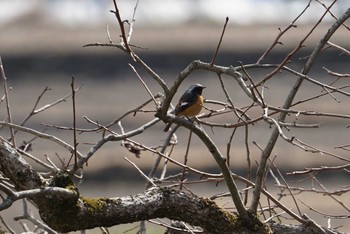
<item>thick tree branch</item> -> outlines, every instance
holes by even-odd
[[[200,226],[211,233],[224,233],[228,231],[233,232],[237,228],[245,228],[238,225],[243,222],[237,222],[237,217],[219,207],[211,200],[182,192],[166,188],[155,188],[148,190],[142,194],[117,198],[88,198],[79,196],[79,194],[66,174],[59,174],[51,180],[50,184],[43,179],[20,155],[12,146],[8,144],[5,140],[1,139],[0,146],[0,169],[16,186],[17,190],[24,191],[11,194],[14,200],[25,197],[32,198],[38,207],[41,218],[52,228],[61,232],[89,229],[102,226],[108,226],[156,218],[166,218],[184,221],[193,225]],[[10,190],[6,190],[8,195],[12,193]],[[63,187],[63,190],[56,187]]]
[[[42,220],[52,228],[60,232],[68,232],[78,230],[91,229],[97,227],[106,227],[143,220],[158,218],[168,218],[174,220],[180,220],[195,226],[199,226],[209,233],[270,233],[271,231],[267,225],[261,225],[261,222],[252,215],[249,223],[216,205],[212,200],[168,188],[154,187],[140,194],[130,196],[114,198],[89,198],[80,196],[74,185],[65,173],[58,173],[49,183],[42,178],[21,156],[11,145],[7,143],[4,139],[0,138],[0,168],[3,174],[9,178],[16,185],[16,189],[20,192],[13,192],[5,188],[5,193],[14,200],[26,197],[32,199],[37,206]],[[272,223],[271,228],[276,233],[286,233],[286,231],[293,233],[313,233],[313,225],[289,226],[279,225]]]
[[[86,198],[82,197],[77,200],[76,207],[67,208],[64,210],[47,210],[42,216],[45,222],[56,230],[63,232],[93,228],[101,226],[108,227],[120,224],[156,218],[166,218],[183,221],[195,226],[200,226],[211,233],[227,233],[227,231],[233,232],[237,228],[236,217],[224,210],[218,207],[213,201],[190,194],[166,188],[152,188],[141,194],[117,198]],[[70,215],[74,212],[74,216]]]
[[[4,139],[0,136],[0,170],[4,175],[10,179],[10,180],[15,186],[17,190],[26,190],[39,188],[48,184],[38,173],[34,171],[30,164],[28,164],[16,150]]]

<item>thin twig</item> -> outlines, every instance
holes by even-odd
[[[335,48],[339,50],[343,53],[349,56],[350,55],[350,51],[344,48],[329,41],[326,43],[330,46]]]
[[[344,74],[335,72],[330,70],[325,67],[322,67],[327,73],[338,78],[349,78],[350,76],[350,74]]]
[[[310,6],[311,0],[309,0],[309,1],[307,5],[301,13],[283,30],[282,30],[279,28],[278,28],[280,32],[274,40],[270,47],[266,49],[266,50],[263,54],[258,60],[258,61],[255,63],[260,64],[270,51],[278,44],[283,44],[278,40],[291,28],[296,28],[295,22],[301,17]]]
[[[250,180],[251,180],[252,169],[251,164],[250,152],[248,140],[249,140],[249,136],[248,125],[245,125],[245,145],[246,151],[247,169],[247,179]],[[248,196],[249,194],[247,189],[245,193],[245,197],[244,204],[246,205],[248,201]],[[246,188],[248,188],[248,185],[246,185]]]
[[[3,85],[5,96],[6,106],[8,122],[11,124],[12,122],[12,117],[10,107],[9,98],[8,89],[7,80],[4,69],[1,56],[0,57],[0,71],[3,81]],[[14,131],[12,127],[10,127],[10,131],[12,143],[14,148],[16,148],[15,136]]]
[[[327,9],[327,6],[319,0],[315,0],[326,9]],[[339,20],[338,19],[330,10],[329,13],[335,20]],[[350,27],[345,24],[345,21],[342,25],[348,30],[350,31]]]
[[[304,45],[304,43],[307,39],[319,25],[323,20],[323,19],[326,15],[331,7],[334,5],[337,0],[334,0],[332,3],[323,14],[318,21],[306,35],[297,45],[284,59],[278,66],[278,67],[264,77],[257,85],[262,85],[260,84],[264,83],[271,78],[280,71],[280,70],[287,62],[291,60],[291,59]],[[315,60],[314,56],[313,58],[309,58],[308,62],[309,61],[313,61]],[[322,44],[322,49],[326,42],[325,40]],[[307,74],[309,72],[305,72],[307,73],[302,72],[303,74]],[[328,35],[332,35],[334,32],[331,34],[326,34]]]
[[[130,47],[129,46],[128,41],[126,35],[124,24],[124,22],[121,18],[117,4],[116,0],[113,0],[114,5],[115,9],[115,11],[110,11],[113,13],[114,13],[117,19],[122,35],[122,41],[125,48],[128,54],[132,55],[132,51]]]
[[[246,123],[246,120],[242,118],[242,115],[238,113],[238,112],[233,103],[232,99],[229,94],[225,86],[222,78],[220,74],[217,74],[218,78],[219,76],[219,82],[220,80],[221,87],[226,97],[228,102],[232,108],[233,111],[238,118],[240,120],[245,123]]]
[[[72,157],[74,157],[74,171],[77,170],[77,149],[77,144],[76,127],[76,108],[75,91],[75,83],[74,85],[75,78],[76,77],[72,76],[71,86],[72,98],[72,108],[73,126],[73,143],[74,151],[71,156],[67,164],[67,168],[68,167],[71,161]]]
[[[263,98],[263,94],[260,94],[259,90],[258,90],[256,85],[254,83],[252,78],[248,73],[241,62],[239,62],[240,65],[244,74],[245,74],[247,78],[250,82],[252,86],[252,89],[251,90],[256,92],[258,95],[258,97],[255,96],[257,95],[252,95],[254,103],[257,100],[261,100],[262,109],[263,108],[267,107],[266,106],[266,105]],[[254,92],[250,92],[253,94],[254,94]]]
[[[218,44],[214,55],[210,63],[212,67],[213,64],[214,65],[219,49],[222,42],[223,37],[226,29],[227,24],[229,20],[229,17],[226,17],[224,26],[221,34],[220,39]]]
[[[110,44],[114,43],[113,42],[110,35],[109,28],[108,24],[106,24],[106,29],[107,37],[109,41]]]
[[[53,167],[34,156],[25,151],[21,150],[22,149],[17,149],[18,152],[34,161],[40,165],[50,170],[51,171],[55,171],[57,170]]]
[[[16,233],[4,220],[0,214],[0,220],[4,226],[4,228],[5,226],[7,230],[12,234],[16,234]]]
[[[148,177],[147,176],[147,175],[143,173],[141,169],[134,163],[131,161],[126,157],[124,157],[124,159],[136,168],[141,175],[143,177],[150,183],[155,187],[157,187],[157,185]]]
[[[187,165],[188,160],[188,156],[190,148],[192,136],[192,131],[189,131],[189,136],[187,145],[185,154],[184,159],[184,163],[182,164]],[[186,168],[183,168],[182,174],[180,180],[180,185],[179,190],[182,190],[183,184],[184,179],[185,181]]]
[[[71,93],[70,93],[61,98],[60,98],[53,102],[45,105],[39,108],[37,108],[39,102],[45,93],[50,90],[52,90],[47,87],[45,87],[45,88],[42,92],[38,97],[31,111],[28,115],[22,122],[20,125],[23,126],[29,119],[35,115],[40,113],[62,102],[65,102],[67,98],[71,96],[73,94]],[[76,92],[80,90],[81,88],[81,86],[77,88],[76,87],[75,92]],[[16,129],[15,134],[17,131]]]
[[[163,79],[139,57],[134,53],[132,54],[134,59],[135,59],[137,63],[139,63],[145,70],[148,74],[150,74],[153,79],[161,86],[163,90],[166,94],[169,93],[169,89]],[[127,53],[126,49],[122,46],[118,44],[104,43],[100,43],[96,42],[98,43],[92,43],[84,45],[83,47],[97,46],[108,47],[114,47],[118,48],[123,51]]]
[[[37,131],[33,129],[21,126],[15,124],[11,124],[3,121],[0,121],[0,125],[11,127],[15,129],[17,129],[21,131],[26,132],[44,139],[46,139],[54,142],[68,150],[71,153],[75,152],[74,151],[74,147],[73,147],[67,143],[60,139],[52,135],[47,134]],[[78,151],[77,150],[77,155],[80,157],[82,157],[81,153]]]
[[[141,82],[145,88],[146,90],[153,100],[156,106],[159,106],[159,104],[150,90],[147,85],[143,80],[139,74],[136,70],[134,66],[129,63],[130,64],[128,64],[135,73],[137,77]]]
[[[136,12],[139,2],[139,0],[137,0],[135,4],[135,8],[134,6],[132,21],[130,22],[129,23],[129,30],[127,38],[127,42],[130,43],[131,37],[132,36],[134,23],[136,22]]]
[[[78,162],[78,168],[82,167],[104,144],[110,141],[116,141],[127,140],[129,136],[130,137],[138,135],[142,133],[147,129],[154,125],[160,121],[158,118],[156,118],[152,120],[145,124],[140,127],[125,133],[126,134],[119,135],[113,132],[112,134],[105,136],[98,141],[97,142],[89,151],[86,155],[82,156]],[[104,126],[88,119],[87,117],[83,117],[86,119],[91,123],[92,123],[101,128],[105,128]]]
[[[312,173],[324,171],[328,171],[343,170],[343,169],[350,168],[350,163],[346,164],[338,166],[324,166],[320,167],[306,168],[304,170],[300,171],[294,171],[286,174],[289,175],[302,175]]]
[[[329,192],[329,191],[315,176],[313,179],[318,185],[319,186],[325,191],[328,192],[327,196],[328,195],[330,197],[337,203],[341,206],[348,212],[350,212],[350,208],[345,204],[343,203],[345,202],[340,201],[337,197],[330,193]]]
[[[291,195],[295,205],[297,209],[300,216],[302,216],[302,213],[296,200],[294,195],[291,190],[287,182],[280,171],[276,165],[272,160],[271,162],[272,166],[274,167],[277,172],[279,176],[282,180],[284,184],[287,188],[290,194]]]
[[[165,153],[168,146],[171,145],[171,148],[167,154],[169,158],[170,157],[176,144],[178,143],[177,136],[175,133],[179,127],[179,125],[176,125],[176,126],[172,128],[169,132],[169,133],[165,139],[163,144],[160,150],[160,153]],[[151,174],[153,178],[155,175],[155,173],[158,167],[160,162],[161,156],[158,156],[149,174],[150,176]],[[167,171],[168,160],[166,159],[165,158],[163,168],[160,177],[160,179],[164,179]]]
[[[47,91],[52,90],[46,86],[44,89],[39,95],[29,115],[24,119],[20,125],[22,126],[27,122],[29,118],[35,114],[37,114],[37,113],[42,111],[47,108],[41,108],[38,110],[36,110],[36,109],[38,105],[38,104],[43,96]]]

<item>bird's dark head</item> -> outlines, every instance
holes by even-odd
[[[201,85],[201,84],[194,84],[190,86],[189,90],[191,93],[201,95],[203,90],[203,89],[206,87]]]

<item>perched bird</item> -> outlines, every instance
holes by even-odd
[[[175,109],[171,112],[177,116],[184,116],[188,118],[194,117],[195,116],[199,114],[203,106],[203,101],[202,92],[205,87],[199,84],[194,84],[189,87],[184,93],[181,97],[175,108]],[[163,132],[167,132],[170,128],[172,123],[168,123]]]

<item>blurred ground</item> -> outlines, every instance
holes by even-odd
[[[74,29],[58,27],[54,25],[47,26],[43,25],[21,24],[14,23],[5,28],[0,28],[1,32],[0,43],[2,56],[9,55],[13,56],[17,55],[22,56],[28,55],[53,54],[57,56],[71,54],[80,56],[95,54],[112,53],[110,49],[92,48],[82,48],[83,45],[95,42],[108,43],[107,33],[105,24],[101,24],[97,27],[89,28],[83,27]],[[222,25],[218,24],[211,24],[207,25],[199,23],[194,23],[183,25],[164,27],[166,28],[145,26],[143,27],[135,25],[133,35],[130,43],[146,49],[135,49],[145,53],[163,53],[165,49],[167,52],[186,52],[190,53],[197,52],[214,52],[222,31],[223,21]],[[273,40],[279,33],[278,27],[283,29],[289,25],[282,26],[277,24],[269,25],[248,25],[244,26],[231,24],[229,22],[221,48],[221,52],[238,52],[242,53],[251,52],[262,52],[272,44]],[[305,32],[311,29],[311,24],[301,25],[288,31],[281,39],[283,46],[279,45],[274,48],[273,52],[278,52],[292,49],[296,46],[295,42],[300,40],[305,36]],[[306,41],[305,45],[311,49],[319,40],[319,36],[324,34],[330,25],[324,24],[315,30],[316,32]],[[347,34],[347,30],[343,28],[336,33],[332,39],[333,42],[348,45]],[[115,29],[115,22],[109,26],[112,41],[119,43],[119,39],[120,31]]]
[[[127,64],[133,61],[117,49],[96,47],[82,48],[86,44],[96,42],[108,42],[105,23],[100,21],[93,26],[63,27],[57,24],[41,22],[36,14],[28,14],[27,18],[14,21],[0,27],[0,52],[11,89],[10,94],[11,108],[14,122],[19,123],[27,116],[42,90],[47,86],[52,89],[41,100],[39,107],[52,102],[70,93],[71,75],[76,76],[76,86],[83,85],[77,95],[77,115],[79,127],[92,127],[83,119],[84,115],[103,124],[110,122],[148,98],[148,95]],[[221,33],[224,16],[221,23],[191,21],[181,24],[165,26],[135,24],[131,43],[146,49],[135,49],[136,53],[170,85],[178,74],[194,59],[200,59],[207,62],[211,60]],[[121,196],[143,191],[144,183],[137,170],[124,160],[124,156],[128,157],[147,173],[154,162],[156,156],[149,153],[142,153],[138,160],[117,142],[105,144],[90,161],[85,170],[85,178],[81,188],[82,194],[93,196]],[[285,28],[289,23],[280,23],[276,21],[272,24],[253,24],[241,25],[233,23],[228,25],[216,63],[224,66],[237,65],[240,60],[246,64],[255,62],[278,34],[278,27]],[[318,118],[300,117],[302,123],[322,123],[322,129],[292,129],[288,136],[294,135],[313,145],[348,158],[348,152],[333,148],[334,146],[349,144],[348,119],[336,120],[328,118]],[[344,163],[326,155],[305,152],[280,140],[273,154],[277,156],[276,163],[284,173],[317,165],[338,165]],[[72,144],[72,133],[45,127],[40,123],[68,126],[72,124],[71,99],[51,109],[32,118],[26,125],[53,134]],[[350,58],[333,49],[328,49],[326,54],[317,59],[318,63],[311,72],[312,76],[320,81],[331,82],[330,77],[324,72],[323,67],[339,72],[349,73]],[[271,63],[279,63],[312,26],[312,21],[292,29],[281,39],[283,45],[278,45],[264,61]],[[269,103],[280,106],[296,78],[282,72],[273,82],[267,84],[266,99]],[[336,94],[339,103],[329,96],[312,101],[307,105],[300,105],[299,109],[349,114],[349,99]],[[224,100],[217,76],[199,71],[191,75],[181,88],[180,92],[190,84],[198,82],[208,86],[203,95],[208,99],[217,99]],[[215,162],[198,139],[193,138],[188,165],[210,172],[218,172]],[[246,175],[246,151],[244,137],[244,129],[239,129],[233,142],[231,160],[232,170],[239,174]],[[45,160],[46,154],[61,166],[56,154],[68,161],[70,155],[59,147],[45,140],[36,140],[33,145],[33,153]],[[304,49],[293,58],[293,68],[300,71],[306,59],[300,59],[309,54],[331,24],[327,23],[317,28],[313,36],[306,41]],[[161,145],[166,135],[162,130],[165,123],[158,123],[156,127],[133,139],[147,145]],[[250,127],[249,143],[256,142],[261,146],[265,145],[271,132],[271,127],[264,124],[257,124]],[[340,214],[345,212],[341,209],[335,210],[336,205],[324,202],[320,195],[317,200],[312,192],[299,198],[323,211]],[[84,155],[101,136],[101,133],[78,134],[79,149]],[[225,80],[236,106],[242,106],[250,104],[235,82]],[[131,117],[122,122],[126,131],[141,125],[153,117],[154,113],[144,114],[139,113],[135,117]],[[324,179],[325,186],[330,190],[341,184],[347,184],[349,175],[327,174]],[[201,186],[190,186],[190,189],[205,197],[225,190],[225,185],[217,188],[213,183]],[[208,133],[217,143],[221,151],[225,152],[229,134],[219,130],[212,131],[207,127]],[[178,132],[180,143],[174,153],[174,158],[183,161],[188,132],[180,128]],[[346,48],[350,48],[349,31],[342,27],[330,41],[340,44]],[[322,93],[321,89],[306,83],[295,101]],[[161,91],[154,81],[137,64],[136,67],[154,94]],[[108,21],[110,34],[114,41],[118,42],[119,33],[112,21]],[[251,145],[250,152],[253,166],[260,155],[260,150]],[[343,220],[332,220],[332,226],[344,225],[342,230],[350,232],[350,226]],[[259,79],[269,71],[250,71],[253,78]],[[322,218],[304,206],[303,210],[317,220]],[[20,133],[17,139],[30,140],[31,136]],[[230,116],[214,120],[230,122]],[[171,166],[171,172],[178,172],[179,168]],[[288,177],[288,181],[295,181],[301,178]],[[17,212],[21,204],[16,204],[13,210]],[[0,135],[6,135],[7,131],[2,128]],[[5,111],[1,111],[1,118],[5,118]],[[287,205],[294,207],[291,200]],[[116,126],[113,130],[121,132]],[[346,79],[342,84],[349,84]],[[152,110],[151,106],[145,110]],[[295,116],[289,118],[294,121]],[[4,109],[3,102],[0,107]]]

